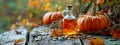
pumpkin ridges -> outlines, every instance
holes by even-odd
[[[45,14],[43,18],[43,23],[46,24],[50,24],[51,22],[51,18],[50,20],[52,13],[53,12],[49,12]]]
[[[49,24],[53,22],[54,21],[58,20],[63,19],[62,12],[49,12],[45,14],[43,18],[43,24]]]
[[[107,26],[106,22],[107,24],[105,17],[103,17],[103,20],[105,24],[104,23],[104,28],[103,29],[107,27],[106,24]]]
[[[104,24],[103,26],[104,23],[102,19],[102,17],[100,17],[100,19],[101,23],[100,21],[101,26],[100,29],[103,29]]]
[[[100,26],[98,17],[96,17],[96,26],[97,24],[96,29],[97,30],[101,29],[98,27],[100,27],[99,24]]]
[[[81,30],[86,32],[84,24],[85,18],[83,18],[83,25],[82,23],[83,27],[83,30]]]
[[[93,16],[89,15],[83,15],[79,17],[78,22],[77,22],[80,29],[80,31],[85,32],[95,32],[96,31],[105,29],[105,28],[110,26],[109,20],[107,20],[107,18],[103,15],[97,15]],[[107,27],[107,25],[108,25],[108,26]]]
[[[108,18],[105,18],[106,22],[107,23],[106,28],[109,28],[111,26],[111,22],[108,20],[106,19]]]
[[[63,12],[54,12],[51,17],[51,20],[54,21],[59,20],[63,18],[62,13]]]
[[[92,31],[94,31],[95,27],[94,25],[96,24],[94,23],[94,18],[92,17]],[[93,23],[94,23],[94,24]]]
[[[108,28],[109,27],[109,23],[106,23],[109,21],[104,17],[106,24],[105,23],[106,27],[104,28]]]
[[[103,21],[103,17],[101,17],[101,22],[102,24],[101,29],[103,29],[105,24],[104,19]]]
[[[59,17],[54,15],[57,15],[57,12],[53,12],[52,16],[51,17],[51,21],[55,21],[59,19],[56,19]]]
[[[99,25],[99,30],[103,29],[102,28],[101,29],[102,25],[101,19],[102,18],[98,17]]]
[[[85,30],[84,29],[83,27],[84,17],[79,17],[82,19],[78,19],[78,24],[81,31]]]
[[[86,19],[88,18],[84,17],[85,19],[83,21],[84,26],[83,27],[85,31],[87,31],[86,24],[87,26],[86,21]]]
[[[84,23],[87,24],[83,27],[87,30],[85,31],[90,30],[91,32],[92,28],[91,30],[92,21],[92,17],[91,19],[88,15],[87,20],[86,18]]]
[[[99,28],[99,30],[103,29],[101,28],[102,26],[101,20],[98,16]]]
[[[63,18],[62,13],[63,12],[57,12],[58,16],[58,20]]]
[[[92,25],[92,31],[96,31],[98,25],[97,25],[96,21],[96,17],[93,16],[92,21],[93,22]],[[95,23],[94,24],[94,22],[95,22]]]

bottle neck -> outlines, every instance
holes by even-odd
[[[73,17],[73,13],[72,10],[65,9],[67,10],[67,13],[65,17],[63,18],[66,19],[70,19],[68,20],[75,19],[74,15]]]
[[[69,15],[73,15],[73,14],[72,10],[69,10],[68,14],[69,12]]]
[[[70,9],[67,8],[66,10],[68,11],[67,14],[69,15],[73,15],[73,12],[72,11],[74,10]]]

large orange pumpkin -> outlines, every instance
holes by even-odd
[[[80,31],[85,32],[93,32],[104,29],[110,27],[110,25],[111,25],[109,20],[107,20],[107,18],[103,15],[94,15],[96,16],[88,15],[81,15],[78,20],[78,22],[77,20],[78,26],[80,30]]]
[[[63,12],[49,12],[45,14],[43,18],[43,24],[49,24],[53,22],[54,21],[59,20],[63,18],[62,13]]]

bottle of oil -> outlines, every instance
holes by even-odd
[[[68,4],[66,9],[65,12],[66,10],[66,15],[64,16],[62,24],[62,27],[63,31],[62,29],[63,35],[69,35],[78,34],[77,28],[78,29],[77,25],[77,21],[75,17],[72,13],[73,8],[71,3],[69,4]],[[64,13],[64,12],[63,11],[63,13]]]

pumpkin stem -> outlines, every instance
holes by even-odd
[[[56,4],[55,8],[58,13],[58,4]]]
[[[91,0],[93,1],[92,4],[93,2],[93,7],[92,16],[95,16],[96,14],[96,9],[97,3],[96,5],[96,0]]]
[[[92,15],[95,16],[96,14],[96,6],[97,5],[93,4],[93,10]]]
[[[87,6],[83,12],[85,15],[87,13],[89,9],[92,5],[93,1],[91,1],[91,3]]]

